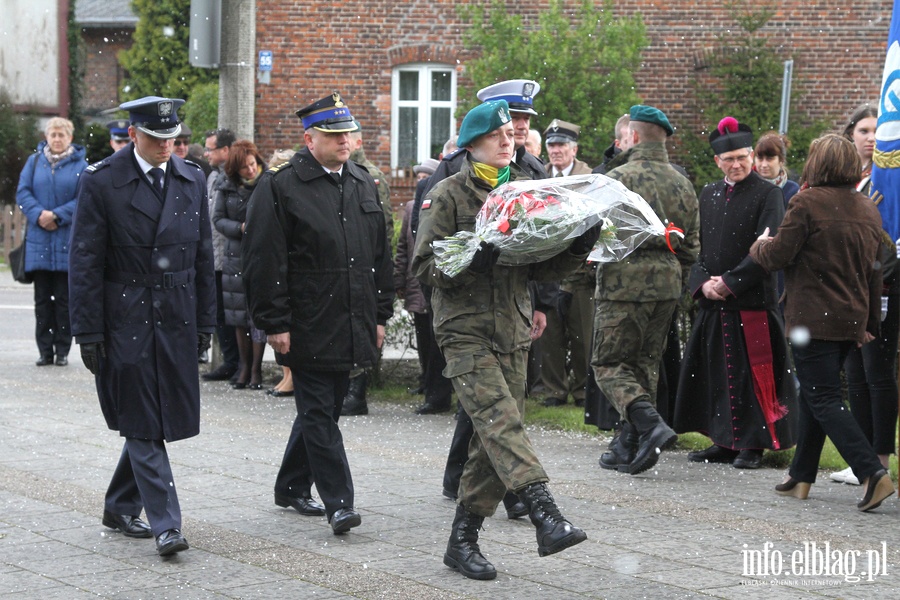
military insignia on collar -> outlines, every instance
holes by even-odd
[[[173,102],[169,101],[163,101],[158,103],[158,115],[162,117],[166,117],[171,115],[173,111]]]

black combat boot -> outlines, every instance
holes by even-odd
[[[629,474],[635,475],[652,468],[657,462],[661,452],[674,446],[678,436],[664,421],[655,409],[649,402],[641,400],[633,402],[627,406],[628,420],[636,429],[639,435],[639,440],[636,454],[628,469]]]
[[[468,512],[462,505],[458,503],[451,533],[443,561],[446,566],[458,571],[468,578],[483,580],[494,579],[497,574],[496,569],[481,553],[478,544],[478,531],[482,526],[484,517]]]
[[[605,469],[614,470],[624,473],[628,473],[630,466],[636,455],[639,443],[639,436],[637,431],[631,423],[625,422],[620,433],[611,443],[607,451],[602,454],[599,460],[600,466]]]
[[[574,526],[562,516],[544,482],[530,485],[519,492],[519,496],[529,509],[530,520],[537,529],[536,533],[539,556],[545,556],[556,553],[575,545],[587,539],[585,532]]]
[[[350,379],[347,395],[345,396],[341,412],[341,416],[356,416],[368,414],[368,408],[366,400],[367,374],[364,372],[359,375]]]

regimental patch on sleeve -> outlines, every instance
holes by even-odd
[[[430,196],[426,196],[426,197],[423,201],[420,207],[420,211],[421,210],[429,209],[431,205],[431,200]]]

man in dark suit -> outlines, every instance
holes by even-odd
[[[118,430],[125,439],[124,448],[106,494],[103,524],[130,537],[155,537],[159,556],[171,555],[190,547],[181,532],[181,511],[164,442],[188,438],[199,434],[199,406],[198,355],[208,348],[215,321],[215,291],[207,193],[202,171],[197,165],[172,155],[173,141],[181,129],[176,112],[184,100],[148,97],[120,105],[130,113],[128,132],[131,142],[113,155],[88,167],[82,176],[73,228],[69,267],[72,327],[85,365],[94,375],[102,410],[110,429]],[[150,526],[138,517],[144,509]]]
[[[267,341],[291,369],[297,413],[275,484],[274,499],[277,506],[290,507],[307,516],[326,515],[335,535],[342,534],[361,524],[361,517],[354,507],[354,487],[338,421],[349,385],[351,369],[373,366],[384,338],[384,326],[392,314],[393,288],[390,240],[386,239],[385,218],[373,178],[364,168],[349,160],[351,150],[350,135],[358,126],[337,92],[296,112],[303,125],[305,146],[287,162],[264,173],[250,199],[242,245],[243,279],[253,323],[267,333]],[[311,487],[314,482],[325,507],[312,499]]]

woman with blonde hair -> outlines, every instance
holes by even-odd
[[[39,351],[37,366],[56,365],[65,367],[72,340],[69,317],[68,296],[68,266],[69,240],[73,215],[76,204],[76,190],[80,176],[87,166],[84,147],[72,143],[74,130],[73,122],[56,116],[47,122],[44,133],[46,139],[39,144],[36,152],[29,157],[20,175],[16,197],[17,203],[27,220],[25,259],[25,271],[33,277],[36,326],[36,340]]]
[[[784,269],[786,290],[785,319],[800,387],[799,432],[795,454],[786,480],[775,488],[777,493],[805,499],[816,479],[819,459],[827,435],[865,487],[864,497],[857,504],[859,511],[870,511],[895,492],[890,477],[858,424],[845,408],[842,399],[841,368],[851,349],[870,342],[878,336],[880,328],[881,252],[882,229],[880,214],[869,198],[855,189],[861,167],[861,160],[853,145],[840,135],[828,134],[812,142],[802,178],[805,188],[794,196],[775,237],[768,237],[768,228],[750,248],[750,258],[769,271]]]

